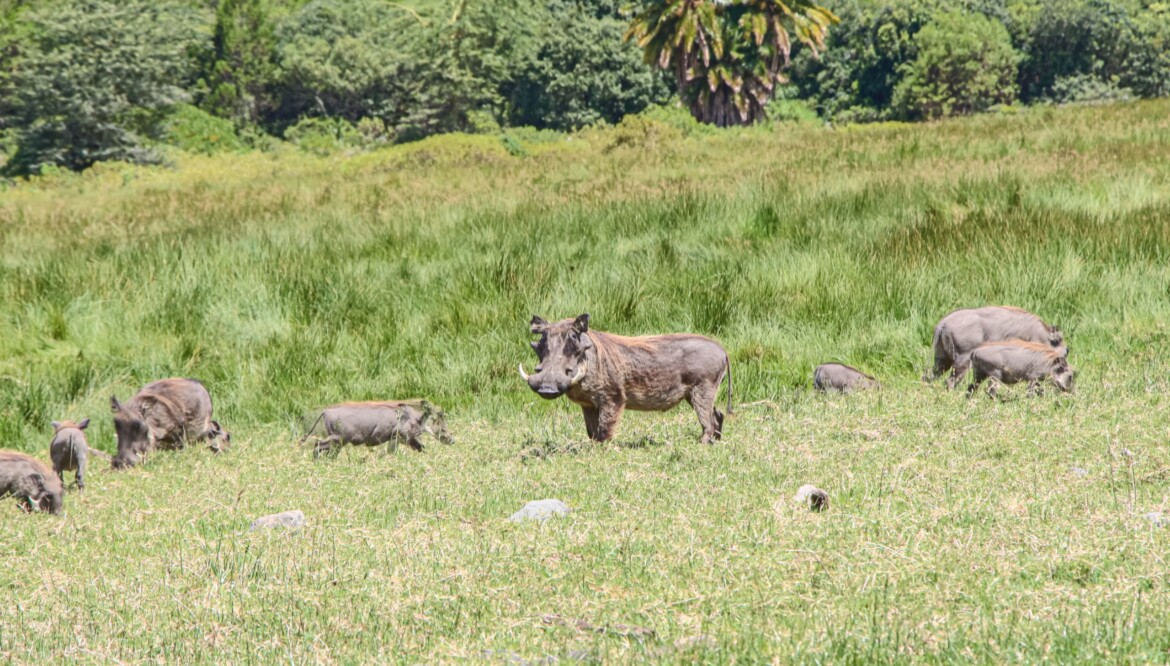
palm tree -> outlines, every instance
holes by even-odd
[[[764,117],[764,106],[772,96],[777,84],[787,82],[781,71],[789,62],[793,39],[811,49],[814,55],[823,49],[829,26],[839,21],[832,12],[810,0],[642,0],[625,38],[634,39],[643,50],[646,62],[674,74],[680,95],[696,119],[719,126],[750,125]]]

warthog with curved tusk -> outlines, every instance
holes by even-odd
[[[535,315],[530,322],[531,333],[540,335],[539,341],[530,343],[540,360],[532,376],[525,372],[522,363],[519,370],[531,390],[547,400],[564,395],[582,408],[589,437],[597,442],[612,439],[623,408],[646,411],[666,411],[686,399],[694,408],[703,429],[702,443],[721,438],[724,416],[714,405],[724,375],[728,378],[727,410],[731,411],[731,384],[729,359],[725,350],[715,341],[699,335],[681,334],[629,337],[589,330],[589,314],[582,314],[576,318],[550,323]]]
[[[1037,315],[1019,308],[1006,306],[990,306],[981,308],[956,310],[944,317],[935,328],[932,344],[935,361],[933,369],[922,377],[924,381],[932,381],[949,370],[953,370],[946,383],[948,389],[952,389],[969,370],[971,353],[983,343],[1017,340],[1047,345],[1060,355],[1067,358],[1068,350],[1060,330],[1043,322]]]
[[[972,353],[973,380],[967,391],[968,398],[984,380],[989,380],[987,391],[989,396],[995,397],[999,384],[1009,385],[1027,380],[1029,396],[1042,392],[1040,384],[1043,379],[1047,378],[1062,391],[1068,392],[1073,390],[1075,373],[1070,367],[1066,358],[1048,345],[1018,341],[983,344]]]
[[[210,440],[209,448],[217,453],[226,449],[230,443],[230,436],[212,417],[212,402],[208,392],[199,380],[182,378],[169,378],[150,383],[123,404],[112,396],[111,403],[118,446],[112,465],[116,469],[134,466],[139,463],[144,455],[156,449],[181,449],[190,441]]]

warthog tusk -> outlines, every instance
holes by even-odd
[[[529,380],[529,376],[523,369],[522,363],[518,365],[518,369],[520,374],[525,381]]]
[[[570,383],[570,386],[574,386],[578,384],[584,377],[586,373],[586,368],[584,364],[580,364],[578,371]]]

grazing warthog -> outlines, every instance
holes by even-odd
[[[1037,316],[1020,308],[1005,306],[990,306],[981,308],[957,310],[944,317],[935,328],[932,344],[935,360],[933,370],[922,377],[924,381],[935,380],[949,369],[953,371],[946,383],[948,389],[953,389],[970,367],[970,356],[975,349],[984,343],[1014,340],[1037,343],[1049,346],[1062,356],[1067,356],[1068,350],[1060,330],[1045,323]]]
[[[71,421],[51,422],[55,432],[50,444],[50,457],[53,463],[53,468],[59,480],[64,483],[64,471],[75,471],[75,481],[79,490],[85,490],[85,476],[89,455],[110,458],[107,454],[89,447],[84,432],[91,420],[87,418],[78,424]]]
[[[47,511],[54,514],[62,512],[64,491],[61,482],[44,463],[26,454],[10,451],[0,451],[0,497],[12,495],[26,511]]]
[[[843,393],[848,393],[855,390],[874,389],[881,387],[875,378],[847,365],[836,363],[827,363],[819,366],[814,370],[813,383],[815,389],[822,392],[835,391]]]
[[[343,443],[372,446],[392,441],[405,443],[416,451],[422,451],[424,447],[420,440],[422,433],[431,434],[445,444],[451,444],[454,440],[447,428],[443,411],[435,407],[425,400],[410,400],[406,401],[380,401],[340,403],[325,408],[299,442],[304,443],[312,434],[318,424],[323,424],[326,437],[317,437],[316,450],[318,454],[328,451],[333,444]]]
[[[534,374],[528,375],[521,364],[519,371],[532,390],[547,400],[564,395],[582,408],[589,437],[597,442],[612,439],[623,409],[650,411],[668,411],[685,399],[695,410],[703,430],[702,443],[708,443],[721,437],[724,416],[715,406],[717,394],[725,374],[728,378],[727,410],[731,411],[731,381],[728,355],[718,343],[708,338],[692,334],[675,334],[638,337],[626,337],[587,329],[590,315],[582,314],[576,318],[550,323],[535,315],[530,322],[530,331],[541,338],[531,344],[539,360]]]
[[[971,355],[974,382],[969,385],[967,395],[971,396],[979,384],[988,379],[987,394],[994,398],[999,384],[1009,385],[1027,380],[1029,396],[1042,392],[1040,382],[1047,377],[1061,390],[1067,392],[1073,389],[1075,374],[1069,365],[1066,358],[1048,345],[1017,341],[989,343],[977,348]]]
[[[212,418],[212,403],[209,393],[197,379],[171,378],[150,383],[123,404],[115,397],[110,398],[118,444],[118,450],[112,464],[115,469],[136,466],[144,455],[158,448],[166,450],[183,448],[188,442],[210,440],[210,449],[217,453],[227,449],[231,436]]]

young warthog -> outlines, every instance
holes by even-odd
[[[1046,324],[1037,316],[1020,308],[1005,306],[990,306],[981,308],[956,310],[943,318],[935,328],[932,344],[935,360],[933,370],[922,377],[924,381],[933,381],[949,369],[953,371],[946,383],[948,389],[953,389],[970,367],[971,352],[984,343],[1014,340],[1032,342],[1049,346],[1062,356],[1067,356],[1068,350],[1060,330]]]
[[[75,471],[75,481],[79,490],[84,490],[86,471],[89,455],[110,458],[103,452],[90,448],[83,432],[90,423],[88,418],[77,424],[71,421],[51,422],[55,432],[50,445],[50,455],[54,470],[59,480],[64,483],[63,472],[68,471]]]
[[[62,511],[64,494],[61,482],[42,462],[26,454],[10,451],[0,451],[0,497],[11,495],[16,498],[22,507],[27,511],[38,510],[58,514]]]
[[[554,399],[562,395],[582,407],[588,436],[597,442],[612,439],[623,409],[650,411],[667,411],[686,399],[695,410],[703,430],[702,443],[708,443],[721,437],[724,416],[715,406],[717,394],[725,374],[728,378],[727,410],[731,411],[731,381],[728,355],[718,342],[692,333],[637,337],[625,337],[588,329],[589,315],[583,315],[551,324],[535,315],[530,322],[530,331],[541,338],[531,344],[539,360],[534,374],[528,375],[521,364],[519,371],[532,390],[545,399]]]
[[[1073,389],[1075,373],[1069,366],[1066,358],[1047,345],[1020,341],[1010,341],[999,343],[988,343],[977,348],[971,355],[974,382],[969,385],[967,395],[971,396],[979,384],[989,378],[987,393],[994,398],[999,384],[1011,385],[1023,381],[1028,381],[1028,396],[1042,392],[1040,382],[1047,377],[1061,390],[1067,392]]]
[[[405,401],[381,401],[341,403],[325,408],[299,442],[304,443],[312,434],[318,424],[323,424],[326,437],[317,437],[316,450],[318,454],[328,451],[333,444],[343,443],[372,446],[392,441],[405,443],[416,451],[422,451],[424,447],[420,440],[421,435],[426,433],[436,437],[444,444],[452,444],[454,440],[446,426],[444,412],[424,400]]]
[[[814,370],[813,383],[815,389],[822,392],[835,391],[843,393],[848,393],[857,390],[880,388],[880,385],[875,378],[847,365],[836,363],[827,363],[819,366]]]
[[[209,393],[197,379],[171,378],[150,383],[123,404],[115,397],[110,398],[118,444],[118,450],[112,464],[115,469],[137,465],[143,456],[157,448],[166,450],[183,448],[190,441],[211,440],[210,449],[217,453],[227,449],[231,436],[212,418],[212,403]]]

